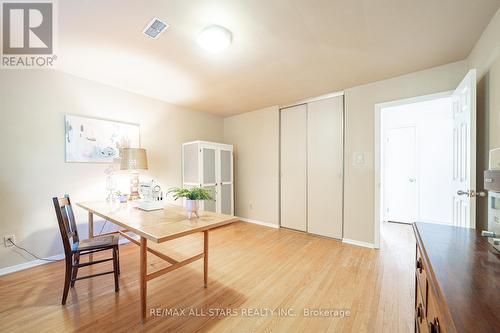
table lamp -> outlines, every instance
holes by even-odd
[[[121,148],[120,151],[121,162],[120,163],[120,170],[131,170],[130,191],[130,200],[135,200],[139,198],[139,174],[138,170],[147,170],[148,168],[146,149],[136,148]]]

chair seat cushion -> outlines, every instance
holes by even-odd
[[[72,248],[73,252],[99,249],[118,245],[119,235],[107,235],[103,236],[97,236],[93,238],[85,239],[73,244]]]

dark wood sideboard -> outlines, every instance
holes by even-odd
[[[415,332],[500,332],[500,254],[488,242],[486,238],[481,237],[478,230],[434,224],[417,222],[413,224],[416,240],[415,304]]]

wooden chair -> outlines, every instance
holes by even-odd
[[[67,194],[62,198],[53,197],[53,200],[64,248],[66,265],[64,287],[62,300],[62,304],[65,305],[70,285],[72,288],[77,280],[79,280],[114,273],[115,292],[118,292],[119,288],[118,275],[120,274],[119,261],[119,249],[118,244],[119,238],[119,234],[110,234],[82,240],[79,239],[78,232],[69,196]],[[113,270],[81,277],[77,277],[78,268],[105,262],[113,259]],[[112,250],[113,257],[99,260],[80,263],[80,256],[98,252],[106,250]]]

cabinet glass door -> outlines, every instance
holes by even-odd
[[[232,151],[228,149],[221,148],[219,158],[220,156],[220,173],[221,177],[219,189],[220,193],[219,199],[220,201],[220,211],[222,214],[233,215],[233,202],[232,198],[233,194],[233,162]]]
[[[202,170],[202,187],[207,188],[212,194],[215,200],[210,200],[204,201],[203,206],[203,210],[215,212],[217,207],[216,202],[216,190],[217,184],[216,169],[217,171],[216,161],[217,149],[213,147],[209,146],[201,146],[202,162],[203,167]]]
[[[207,200],[203,201],[203,210],[207,211],[216,212],[216,200]],[[204,186],[205,189],[209,190],[209,192],[211,192],[214,199],[216,198],[216,186]]]

